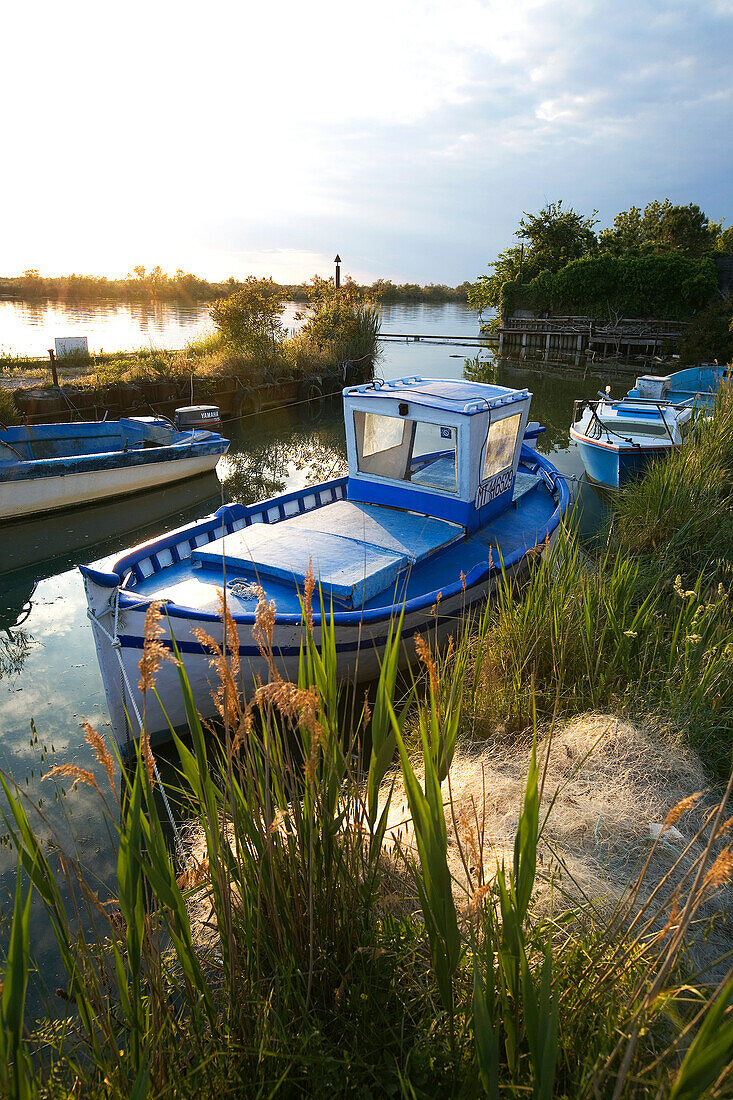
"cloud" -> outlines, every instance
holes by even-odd
[[[23,82],[23,107],[11,113],[2,155],[23,168],[0,176],[0,200],[12,212],[5,244],[6,263],[67,270],[74,265],[126,271],[136,262],[181,266],[219,275],[271,269],[297,279],[308,264],[327,264],[338,249],[351,273],[437,281],[470,278],[509,238],[523,209],[536,208],[547,197],[598,208],[606,221],[631,201],[686,194],[716,218],[726,213],[722,175],[731,168],[729,60],[733,6],[728,2],[572,0],[404,0],[399,4],[375,0],[368,12],[330,0],[256,8],[215,0],[207,9],[131,0],[121,21],[114,9],[83,3],[75,6],[75,25],[69,26],[67,12],[50,5],[33,21],[34,82],[23,81],[27,68],[23,50],[10,48],[3,77],[9,94]],[[31,41],[30,14],[17,8],[9,15],[8,42]]]

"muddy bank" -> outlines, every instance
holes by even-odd
[[[95,388],[70,384],[62,386],[17,385],[13,390],[13,397],[21,419],[32,424],[61,422],[71,419],[93,420],[138,415],[161,415],[172,417],[177,407],[192,404],[213,404],[219,407],[223,419],[252,416],[268,409],[301,405],[305,411],[320,404],[325,398],[338,394],[344,386],[366,380],[372,373],[372,367],[347,363],[330,371],[309,373],[297,369],[263,375],[259,380],[243,379],[235,375],[216,377],[183,376],[152,381],[118,382]]]

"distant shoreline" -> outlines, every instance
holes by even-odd
[[[45,277],[34,271],[15,277],[0,276],[0,300],[16,301],[28,304],[40,304],[45,302],[64,303],[69,306],[112,301],[120,303],[198,305],[224,298],[242,288],[243,282],[232,277],[222,282],[211,282],[182,271],[171,277],[157,268],[149,272],[140,269],[143,274],[123,279],[71,274],[67,276]],[[378,280],[371,284],[356,284],[361,292],[371,299],[380,302],[466,303],[470,284],[465,282],[456,287],[439,284],[396,284],[388,280]],[[309,283],[295,284],[274,284],[277,290],[292,301],[306,304],[310,297]]]

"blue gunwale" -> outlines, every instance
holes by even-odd
[[[346,498],[347,476],[314,486],[291,492],[254,505],[224,505],[212,517],[137,548],[120,558],[109,573],[83,567],[81,572],[102,587],[119,588],[119,607],[121,611],[149,604],[156,597],[135,592],[136,585],[146,578],[186,559],[199,540],[213,542],[225,534],[256,522],[277,523],[290,516]],[[439,595],[444,601],[466,590],[468,605],[470,598],[469,590],[503,568],[513,568],[527,553],[527,546],[522,543],[497,562],[482,561],[470,568],[463,581],[458,579],[407,599],[404,606],[407,615],[437,603]],[[566,483],[552,464],[534,450],[522,445],[521,466],[542,478],[548,491],[556,501],[556,507],[544,524],[533,532],[533,545],[542,544],[556,529],[569,504],[569,491]],[[389,619],[394,609],[394,600],[388,598],[388,603],[382,606],[345,611],[333,609],[334,624],[348,627]],[[171,618],[210,623],[220,621],[217,613],[180,605],[170,600],[164,600],[166,614]],[[277,624],[297,626],[301,621],[301,613],[277,611]],[[254,623],[254,610],[231,610],[238,625]],[[157,555],[169,550],[171,559],[161,566]],[[122,644],[136,645],[137,640],[129,636]],[[320,614],[314,611],[314,622],[320,624]],[[306,498],[313,498],[313,505],[305,506]],[[505,514],[517,514],[511,505]],[[140,564],[144,563],[150,572],[144,573]],[[250,647],[242,647],[240,651],[246,655]],[[490,533],[490,523],[483,532]]]

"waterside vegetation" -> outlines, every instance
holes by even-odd
[[[341,387],[350,371],[354,378],[370,374],[378,355],[380,319],[377,305],[349,280],[337,290],[333,280],[314,279],[309,288],[310,298],[298,317],[300,327],[290,334],[281,321],[286,299],[278,285],[270,279],[249,278],[229,296],[211,304],[212,331],[179,351],[143,349],[133,353],[97,355],[64,359],[58,366],[60,377],[79,389],[100,392],[100,404],[104,405],[104,393],[113,387],[143,383],[172,382],[186,385],[195,377],[199,394],[204,394],[208,386],[213,394],[220,379],[235,379],[245,388],[285,379],[334,376],[334,390]],[[11,356],[0,359],[0,369],[10,383],[40,368],[44,385],[51,383],[49,363]]]
[[[549,202],[539,213],[522,216],[516,235],[521,243],[505,249],[490,266],[493,274],[480,276],[469,291],[469,302],[478,312],[491,308],[506,316],[518,308],[540,313],[573,314],[608,321],[629,317],[684,321],[699,317],[711,309],[723,309],[729,327],[733,313],[733,302],[720,303],[716,259],[733,253],[733,228],[711,221],[696,204],[674,205],[668,200],[651,202],[642,210],[636,206],[617,215],[612,226],[596,233],[597,216],[586,217],[560,202]],[[706,343],[703,355],[712,355]]]
[[[220,282],[209,281],[179,269],[172,276],[157,265],[149,269],[139,265],[124,279],[74,274],[56,277],[45,276],[30,268],[18,276],[0,277],[0,298],[13,299],[31,303],[49,301],[73,304],[91,302],[147,303],[170,302],[185,305],[213,301],[239,292],[248,280],[236,279],[232,276]],[[389,302],[466,302],[470,283],[466,282],[456,287],[437,284],[396,283],[388,279],[380,279],[371,284],[358,285],[359,292],[368,299]],[[277,284],[278,293],[286,300],[307,303],[311,296],[311,283],[305,282],[300,284]]]
[[[65,836],[42,842],[50,825],[5,776],[6,824],[20,863],[2,993],[0,1071],[6,1092],[17,1097],[279,1095],[532,1096],[729,1096],[733,1040],[731,942],[711,936],[703,965],[689,951],[690,939],[705,939],[729,896],[733,857],[730,835],[733,649],[729,553],[733,498],[733,392],[725,389],[715,419],[699,425],[693,440],[618,502],[609,543],[591,558],[566,535],[519,592],[499,578],[498,598],[442,653],[417,638],[421,676],[403,687],[397,676],[399,621],[385,646],[381,677],[371,702],[342,699],[335,678],[336,637],[331,623],[317,642],[310,628],[315,578],[306,586],[299,683],[282,682],[271,649],[274,607],[261,597],[254,637],[270,664],[270,680],[243,698],[236,629],[222,601],[227,630],[223,650],[205,638],[219,682],[217,739],[198,721],[183,666],[179,667],[192,737],[175,740],[178,778],[167,787],[188,822],[188,843],[172,857],[153,757],[144,734],[132,770],[122,770],[96,730],[84,727],[99,764],[94,772],[57,764],[47,781],[91,785],[105,803],[116,850],[116,874],[103,895]],[[25,1007],[32,962],[28,912],[32,893],[45,908],[66,975],[53,1019],[28,1020]],[[662,816],[656,841],[619,831],[618,797],[633,770],[646,774],[656,756],[666,760],[654,808]],[[596,867],[595,894],[565,855],[560,839],[604,767],[609,790],[588,801],[583,832]],[[147,620],[140,688],[153,693],[159,663],[174,656],[158,640],[161,609],[153,606]],[[592,721],[586,739],[566,733],[566,720],[592,709],[633,717],[647,733],[618,735],[618,717]],[[486,777],[492,760],[509,758],[503,784],[515,792],[501,810],[510,835],[492,833],[501,787]],[[687,762],[693,744],[714,773]],[[474,769],[468,793],[458,771],[462,763]],[[591,780],[585,770],[599,755],[605,762]],[[607,771],[616,756],[625,771]]]

